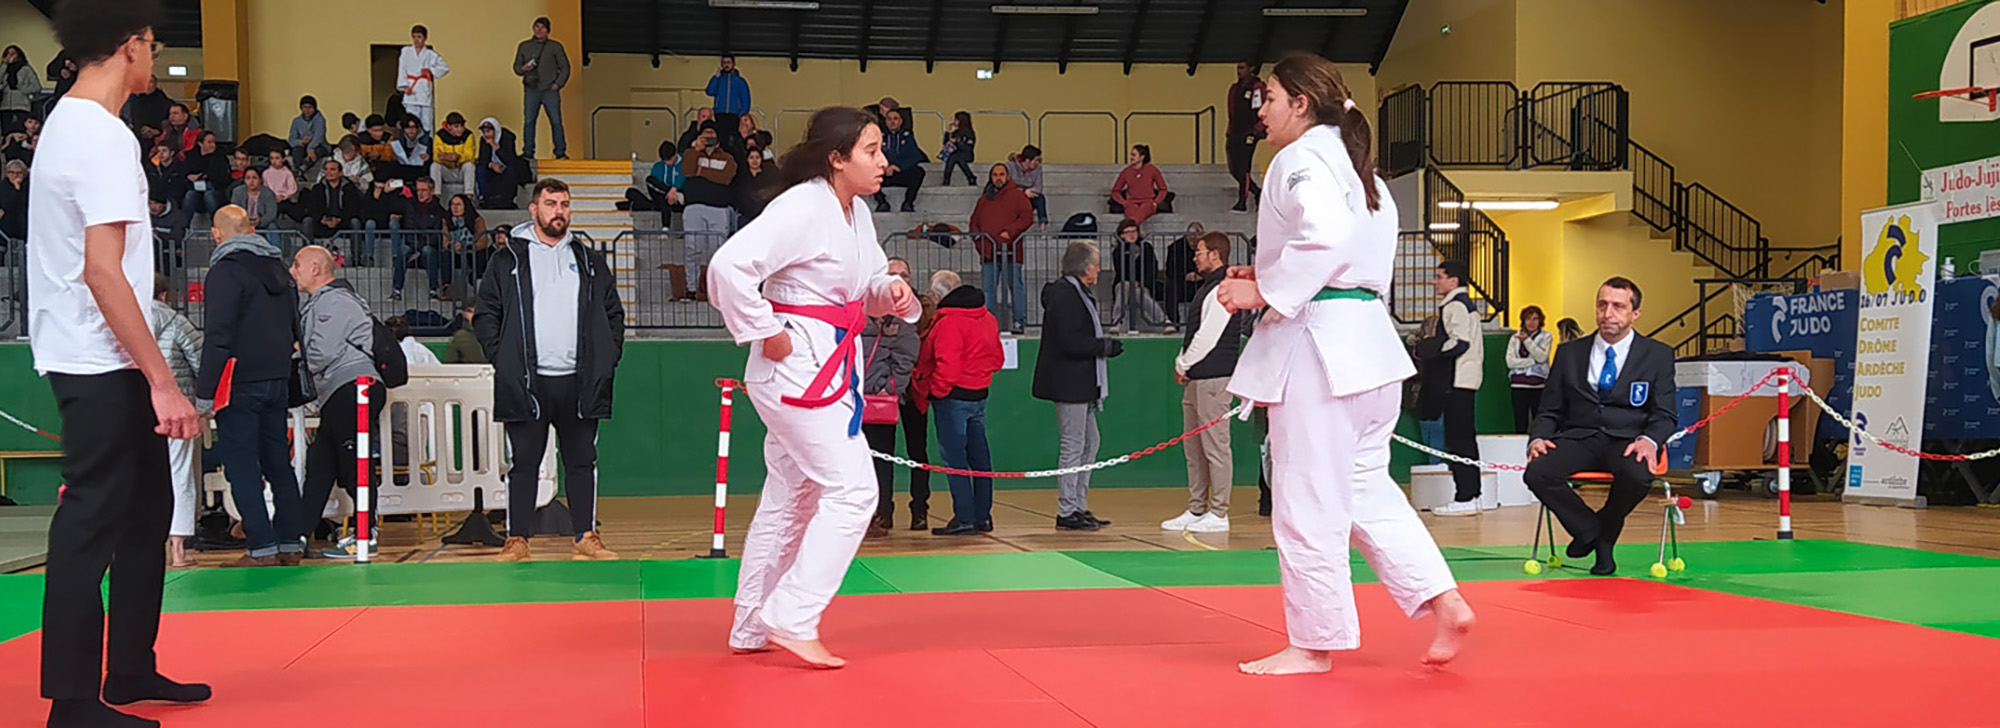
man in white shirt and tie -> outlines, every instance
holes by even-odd
[[[1526,483],[1563,524],[1574,540],[1566,550],[1571,559],[1597,553],[1593,574],[1608,575],[1616,572],[1612,552],[1627,515],[1647,496],[1664,442],[1678,429],[1673,373],[1674,351],[1667,345],[1635,333],[1631,327],[1640,315],[1641,292],[1636,284],[1620,276],[1604,282],[1596,297],[1597,334],[1561,345],[1555,353],[1551,375],[1530,431],[1530,461],[1525,474]],[[1569,485],[1569,477],[1584,471],[1610,472],[1614,479],[1602,508],[1591,510]]]

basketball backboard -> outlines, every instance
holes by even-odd
[[[2000,120],[2000,3],[1993,3],[1981,8],[1970,16],[1959,30],[1941,62],[1937,90],[1918,95],[1922,98],[1937,98],[1939,122],[1980,122]]]

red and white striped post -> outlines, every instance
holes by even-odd
[[[369,404],[369,389],[373,379],[368,376],[360,376],[356,383],[356,462],[357,472],[355,505],[356,537],[354,556],[356,563],[368,563],[370,559],[369,544],[371,537],[369,504],[371,491],[370,479]]]
[[[1777,376],[1778,391],[1777,404],[1777,441],[1776,445],[1779,510],[1779,526],[1777,538],[1781,540],[1793,539],[1791,517],[1791,433],[1789,411],[1790,391],[1793,371],[1789,365],[1779,369]]]
[[[714,507],[714,517],[711,550],[705,558],[725,558],[724,538],[728,464],[733,400],[733,393],[741,385],[737,380],[720,378],[715,381],[720,390],[720,405]]]

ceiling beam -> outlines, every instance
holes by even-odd
[[[858,41],[858,52],[859,70],[864,73],[867,71],[872,31],[874,0],[862,0],[861,15],[861,23]]]
[[[721,55],[733,54],[731,37],[733,25],[733,11],[729,8],[723,8],[721,12],[722,18],[722,23],[720,43]]]
[[[1002,14],[998,17],[995,41],[991,64],[991,70],[997,73],[1001,66],[1009,28],[1011,16]]]
[[[802,23],[801,14],[793,13],[791,21],[790,57],[790,70],[794,72],[798,71],[800,63],[800,51]]]
[[[1196,33],[1191,45],[1187,65],[1187,75],[1192,76],[1196,73],[1200,58],[1201,49],[1205,43],[1216,8],[1217,0],[1207,0],[1204,4],[1200,23],[1196,26]]]
[[[1066,74],[1067,69],[1070,59],[1072,47],[1078,21],[1078,16],[1072,15],[1065,19],[1063,36],[1057,58],[1059,75]]]
[[[937,47],[938,39],[941,34],[941,25],[945,0],[933,0],[932,5],[925,52],[926,74],[933,72],[937,58]]]
[[[1247,60],[1259,64],[1263,63],[1276,27],[1273,16],[1263,15],[1261,19],[1261,24],[1257,43],[1251,55]],[[1284,7],[1284,0],[1276,0],[1271,7]]]
[[[651,57],[651,66],[656,69],[661,66],[661,52],[663,44],[661,22],[661,8],[662,0],[651,0],[647,3],[648,25],[648,46]]]
[[[1148,14],[1151,0],[1140,0],[1135,18],[1130,29],[1123,58],[1123,73],[1129,76],[1132,72],[1144,27],[1144,22]]]
[[[1371,74],[1378,71],[1394,38],[1399,30],[1400,23],[1408,7],[1410,0],[1398,0],[1391,13],[1391,19],[1388,25],[1380,35],[1380,40],[1371,60],[1370,69]]]

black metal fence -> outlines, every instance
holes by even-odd
[[[1510,308],[1508,263],[1509,253],[1505,231],[1484,212],[1472,206],[1463,192],[1435,167],[1427,167],[1424,174],[1422,199],[1424,229],[1440,259],[1466,261],[1471,278],[1467,286],[1487,303],[1486,318],[1498,317],[1505,323]]]

